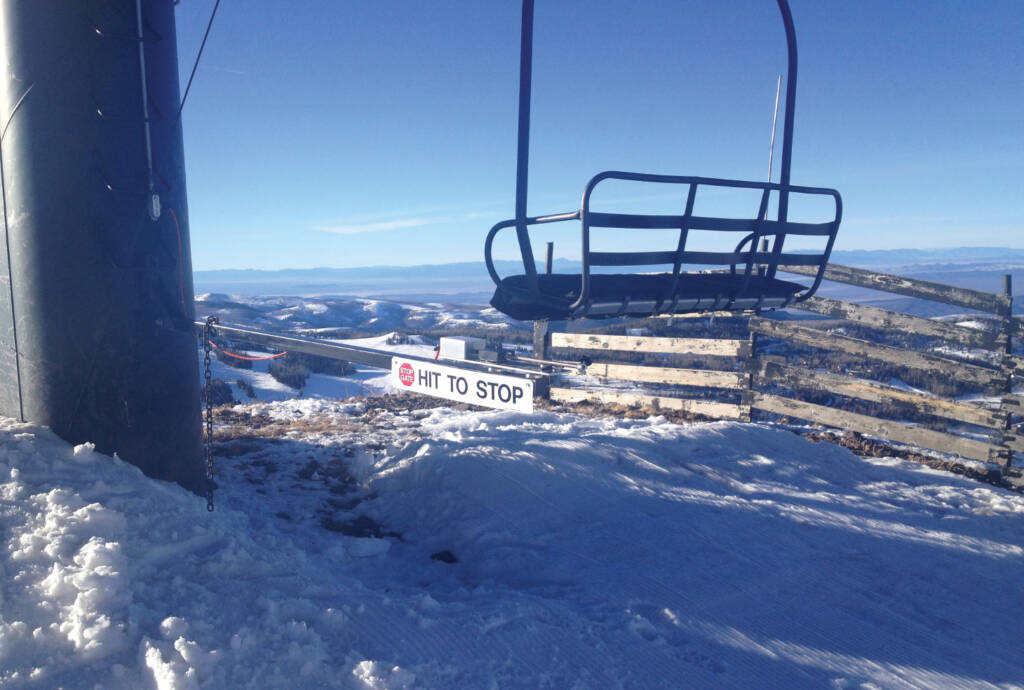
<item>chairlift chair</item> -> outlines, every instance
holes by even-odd
[[[521,46],[516,199],[515,218],[493,225],[485,241],[485,265],[497,288],[490,304],[516,320],[634,317],[713,311],[743,312],[779,308],[807,299],[819,288],[839,227],[842,206],[840,194],[832,189],[790,185],[790,173],[797,66],[795,31],[787,0],[777,0],[787,37],[788,65],[780,178],[778,183],[610,171],[598,173],[586,184],[579,210],[547,216],[527,217],[527,190],[532,62],[533,0],[523,0]],[[595,212],[590,206],[594,190],[607,180],[616,180],[676,185],[685,192],[680,215],[662,215]],[[538,274],[529,233],[530,226],[578,220],[582,227],[581,273],[577,274]],[[663,251],[592,251],[590,242],[592,228],[672,230],[673,245]],[[738,218],[694,215],[695,201],[703,191],[723,188],[760,190],[760,202],[748,217]],[[514,227],[524,267],[523,273],[502,278],[495,269],[492,250],[497,233]],[[835,213],[830,221],[814,223],[788,221],[790,198],[796,195],[832,197]],[[691,231],[730,232],[740,237],[733,252],[695,251],[686,247]],[[823,237],[824,250],[819,253],[783,251],[786,235]],[[809,287],[776,277],[779,266],[810,266],[818,268]],[[593,267],[644,267],[673,265],[671,272],[593,273]],[[777,204],[776,220],[768,220],[769,201],[774,193]],[[706,266],[721,267],[714,270],[694,270]]]

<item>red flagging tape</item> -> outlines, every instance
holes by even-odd
[[[273,355],[264,357],[253,357],[236,354],[229,351],[221,347],[211,340],[210,343],[213,347],[227,356],[242,360],[251,361],[263,361],[275,359],[282,357],[289,353],[286,351]]]

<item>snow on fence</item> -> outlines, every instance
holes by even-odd
[[[582,386],[551,385],[550,399],[566,403],[586,401],[688,411],[714,418],[748,420],[758,411],[853,431],[888,440],[999,465],[1005,473],[1013,467],[1013,452],[1024,453],[1024,435],[1014,430],[1013,417],[1024,412],[1024,396],[1012,392],[1013,379],[1024,371],[1024,358],[1010,354],[1013,337],[1024,337],[1022,320],[1013,316],[1009,278],[1000,295],[830,264],[824,279],[979,311],[987,314],[987,327],[976,328],[815,296],[796,307],[826,317],[821,321],[794,322],[751,316],[747,322],[749,340],[550,333],[544,323],[535,327],[535,349],[583,351],[601,357],[659,353],[705,357],[705,369],[600,362],[587,365]],[[907,371],[968,387],[980,393],[978,400],[959,400],[859,375],[826,371],[806,353],[824,350],[843,361],[855,362],[860,368]],[[641,387],[690,386],[689,393],[659,391],[654,395],[615,387],[614,381],[639,383]],[[841,333],[864,328],[880,331],[898,344],[885,344]],[[791,350],[782,357],[760,343],[783,340]],[[901,410],[929,418],[927,427],[901,417],[892,410]],[[944,343],[927,351],[914,341],[921,338]],[[806,274],[805,267],[786,267],[786,272]]]

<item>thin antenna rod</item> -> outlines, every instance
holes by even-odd
[[[777,86],[770,141],[769,160],[769,166],[767,180],[770,183],[772,179],[773,167],[773,159],[774,149],[777,127],[777,119],[779,104],[782,76],[778,75]],[[768,220],[768,210],[766,206],[764,213],[764,220]]]
[[[778,114],[782,75],[778,75],[777,86],[772,125],[770,142],[769,165],[767,181],[771,182],[773,170],[773,159],[774,149],[777,127],[777,116]]]

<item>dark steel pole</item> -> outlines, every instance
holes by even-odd
[[[777,0],[783,21],[786,35],[788,60],[786,97],[784,119],[783,144],[780,172],[780,183],[783,188],[780,194],[778,219],[783,222],[788,218],[788,190],[784,189],[790,185],[791,166],[797,78],[798,66],[798,57],[795,30],[791,12],[787,0]]]
[[[174,7],[168,0],[108,0],[97,2],[0,2],[0,41],[5,59],[0,96],[4,250],[0,300],[0,413],[47,426],[70,443],[94,442],[98,451],[118,455],[153,477],[175,481],[197,492],[203,489],[199,380],[196,343],[192,328],[194,313],[182,131],[174,116],[180,101]]]
[[[533,0],[523,0],[522,8],[520,71],[517,152],[516,204],[515,209],[516,231],[528,282],[535,290],[538,285],[537,271],[527,226],[525,220],[527,216],[527,203],[532,72],[532,52],[534,4]]]
[[[778,222],[785,222],[788,218],[788,201],[790,180],[798,62],[797,46],[793,19],[787,0],[777,0],[784,26],[786,36],[788,60],[786,98],[785,105],[782,156],[780,164],[780,187],[778,209]],[[775,278],[779,258],[782,252],[786,234],[778,234],[774,240],[772,249],[773,259],[767,272],[768,278]]]

